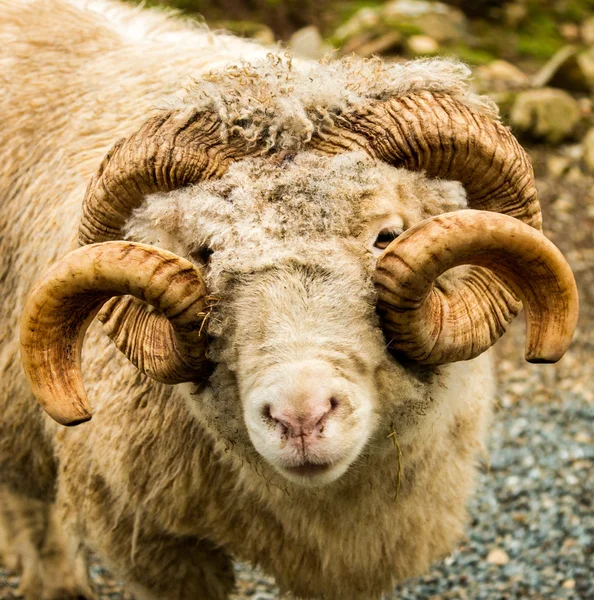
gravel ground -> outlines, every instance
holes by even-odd
[[[594,600],[594,212],[594,177],[586,174],[580,164],[580,148],[571,146],[554,151],[543,147],[531,150],[544,212],[546,233],[562,249],[574,270],[580,291],[581,311],[577,334],[571,349],[559,364],[552,366],[528,365],[523,359],[524,332],[522,323],[517,322],[498,344],[500,392],[500,406],[491,432],[490,447],[490,465],[481,473],[478,490],[470,506],[471,520],[466,539],[455,552],[425,575],[399,586],[390,597],[402,600],[557,600]],[[271,581],[246,566],[237,565],[238,587],[234,600],[275,600],[279,595]],[[102,567],[95,563],[92,572],[101,600],[130,600]],[[0,599],[18,599],[18,578],[0,568]],[[559,162],[564,160],[565,168],[559,173]]]

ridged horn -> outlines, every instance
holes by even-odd
[[[153,306],[156,310],[144,311],[143,316],[130,321],[126,336],[122,343],[138,367],[154,379],[166,383],[204,379],[209,366],[205,360],[206,338],[201,328],[206,314],[206,289],[201,274],[192,263],[171,253],[151,246],[126,242],[106,242],[83,247],[70,253],[52,266],[30,292],[21,319],[21,352],[24,369],[35,396],[49,415],[60,424],[73,425],[91,419],[91,411],[84,388],[81,370],[81,350],[86,330],[99,309],[112,297],[128,294]]]
[[[87,188],[79,231],[79,241],[81,245],[124,239],[122,229],[134,210],[139,207],[148,194],[167,191],[212,178],[220,177],[233,159],[247,156],[250,151],[240,137],[221,141],[219,120],[211,113],[189,109],[165,111],[147,120],[139,130],[128,138],[118,141],[104,159],[98,171]],[[149,329],[152,322],[150,309],[142,302],[133,298],[119,297],[108,302],[98,315],[106,332],[118,348],[136,365],[148,361],[153,348],[163,346],[155,339],[162,329]],[[137,325],[143,322],[147,328],[144,340]],[[136,331],[133,345],[130,330]]]
[[[420,92],[370,105],[351,118],[348,127],[352,133],[364,138],[369,152],[393,165],[424,172],[431,177],[460,181],[466,188],[469,208],[498,212],[520,220],[536,229],[541,230],[541,216],[531,164],[528,157],[509,130],[498,122],[449,95],[429,92]],[[476,304],[459,323],[460,333],[449,340],[450,346],[441,345],[434,355],[426,346],[426,334],[416,321],[407,331],[405,322],[399,325],[399,336],[392,339],[392,347],[412,358],[430,363],[445,363],[474,357],[496,342],[522,307],[515,288],[493,271],[474,265],[469,267],[463,281],[452,288],[442,287],[443,306],[447,308],[450,303],[457,305],[456,313],[464,313],[464,305],[473,305],[478,290],[487,290],[489,301]],[[389,307],[384,303],[383,314],[389,319]],[[488,329],[491,338],[486,340],[481,332]]]
[[[527,325],[526,358],[529,362],[556,362],[567,350],[576,326],[578,313],[578,294],[572,271],[559,250],[541,233],[517,219],[500,214],[483,211],[464,210],[445,214],[423,221],[392,242],[378,260],[375,276],[379,299],[379,307],[388,336],[395,341],[395,347],[412,359],[426,363],[439,363],[469,359],[486,350],[501,333],[500,302],[488,279],[467,281],[464,275],[441,284],[437,278],[454,266],[471,265],[484,267],[496,275],[521,298],[526,312]]]

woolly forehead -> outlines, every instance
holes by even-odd
[[[254,248],[260,253],[271,246],[288,242],[293,250],[333,238],[356,238],[364,242],[378,232],[373,230],[389,224],[405,229],[428,216],[465,207],[465,193],[458,183],[427,179],[423,174],[395,168],[357,152],[331,156],[323,156],[304,152],[280,163],[263,158],[243,160],[233,164],[222,178],[166,193],[151,195],[133,215],[126,228],[126,237],[136,241],[158,245],[184,256],[191,256],[206,248],[213,252],[241,249],[242,255]]]

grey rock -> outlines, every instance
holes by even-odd
[[[537,139],[556,144],[572,136],[581,118],[579,106],[576,100],[566,92],[562,90],[550,88],[521,91],[517,96],[510,112],[510,119],[512,124],[517,130]]]
[[[439,45],[436,40],[426,35],[414,35],[409,37],[406,44],[407,49],[410,55],[414,57],[436,55],[439,51]]]
[[[586,45],[590,46],[594,45],[594,17],[589,17],[582,22],[580,30],[582,40]]]
[[[462,40],[467,34],[467,21],[462,12],[441,2],[430,2],[423,0],[394,0],[376,8],[363,8],[358,11],[345,23],[338,28],[331,37],[333,43],[342,47],[351,49],[351,41],[356,40],[358,46],[385,35],[390,32],[398,32],[405,37],[416,35],[422,35],[433,39],[437,44]]]
[[[332,37],[335,42],[342,45],[354,38],[360,37],[364,34],[371,32],[376,32],[382,28],[381,14],[379,9],[367,8],[363,8],[358,11],[347,21],[338,28],[334,33]]]
[[[475,76],[475,84],[480,93],[503,92],[526,89],[531,84],[528,76],[516,66],[504,60],[496,60],[488,64],[477,67],[474,72]]]
[[[418,28],[419,32],[432,38],[439,43],[460,40],[466,36],[467,22],[463,12],[440,2],[430,2],[423,0],[394,0],[384,5],[381,13],[381,17],[384,23],[396,27],[408,26]]]
[[[525,4],[518,2],[514,2],[503,5],[503,15],[505,23],[509,28],[515,28],[528,18],[528,10]]]
[[[403,36],[397,31],[390,31],[370,40],[370,36],[363,36],[360,38],[353,38],[343,50],[344,53],[348,53],[353,52],[362,57],[369,57],[373,55],[389,54],[392,51],[401,47]]]

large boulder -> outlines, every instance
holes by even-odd
[[[545,141],[552,144],[557,144],[573,135],[580,120],[581,114],[578,102],[565,91],[551,88],[544,88],[523,91],[518,94],[511,109],[510,118],[512,126],[517,130],[535,139]]]

